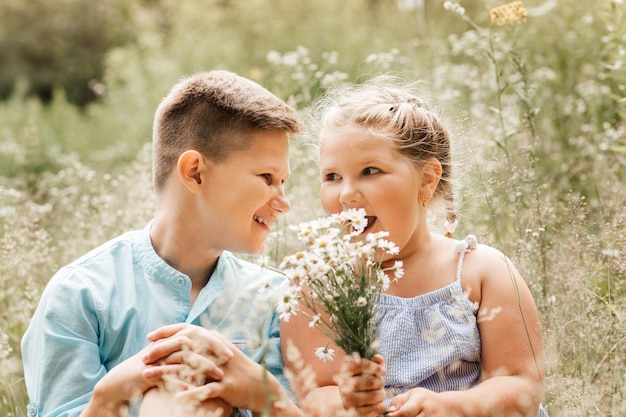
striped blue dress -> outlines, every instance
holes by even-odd
[[[477,308],[463,291],[461,283],[461,271],[465,254],[476,247],[476,238],[471,235],[458,244],[456,249],[459,255],[455,281],[440,289],[412,298],[405,298],[384,294],[380,295],[376,320],[378,324],[378,337],[380,341],[380,352],[385,359],[387,368],[386,387],[389,398],[417,387],[421,387],[437,392],[468,389],[480,383],[481,365],[481,340],[476,318]],[[540,406],[537,417],[547,417],[545,410]]]

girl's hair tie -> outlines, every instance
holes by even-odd
[[[458,225],[458,219],[455,219],[454,222],[450,223],[447,219],[444,224],[445,228],[449,235],[452,235]]]

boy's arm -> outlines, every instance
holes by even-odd
[[[39,305],[22,340],[22,347],[25,381],[30,400],[29,409],[30,415],[45,417],[63,416],[72,417],[79,416],[90,402],[98,402],[95,408],[117,410],[142,394],[141,389],[155,382],[143,379],[142,372],[144,366],[140,358],[120,363],[108,373],[101,359],[102,355],[99,344],[99,336],[102,329],[98,307],[99,303],[90,289],[72,269],[62,269],[50,282],[44,291]],[[122,391],[123,387],[112,390],[121,380],[134,385],[132,389]]]
[[[147,391],[152,387],[156,386],[160,381],[145,377],[146,366],[144,362],[144,357],[151,347],[148,346],[139,352],[114,367],[99,380],[95,386],[90,399],[80,415],[80,417],[107,417],[128,416],[127,411],[129,406],[132,401],[138,399]]]
[[[36,416],[78,416],[89,400],[96,382],[105,375],[106,371],[100,360],[98,341],[99,326],[94,301],[87,288],[82,288],[67,270],[61,270],[50,282],[44,291],[41,300],[22,340],[22,350],[25,381],[30,401],[29,409],[37,411]]]

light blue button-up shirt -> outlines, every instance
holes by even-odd
[[[164,262],[156,253],[150,241],[150,224],[143,230],[126,233],[106,243],[59,270],[44,290],[38,307],[22,340],[25,382],[30,400],[28,415],[46,417],[74,417],[79,415],[91,397],[95,384],[112,368],[149,344],[145,335],[161,326],[181,322],[196,324],[219,331],[255,361],[264,363],[287,389],[282,373],[283,365],[279,342],[279,320],[274,308],[279,291],[275,290],[287,283],[283,276],[237,258],[228,252],[222,254],[207,285],[203,288],[192,307],[190,301],[191,280]]]

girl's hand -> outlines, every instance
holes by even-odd
[[[371,360],[362,359],[358,354],[345,356],[342,362],[340,373],[337,378],[337,382],[341,398],[344,408],[348,410],[352,409],[356,410],[359,416],[377,417],[384,413],[387,407],[385,401],[386,397],[384,377],[386,374],[386,369],[384,365],[384,360],[381,355],[377,355]]]
[[[424,417],[449,417],[456,414],[449,413],[446,407],[441,394],[422,388],[415,388],[396,396],[392,399],[387,417],[415,417],[419,416]]]

